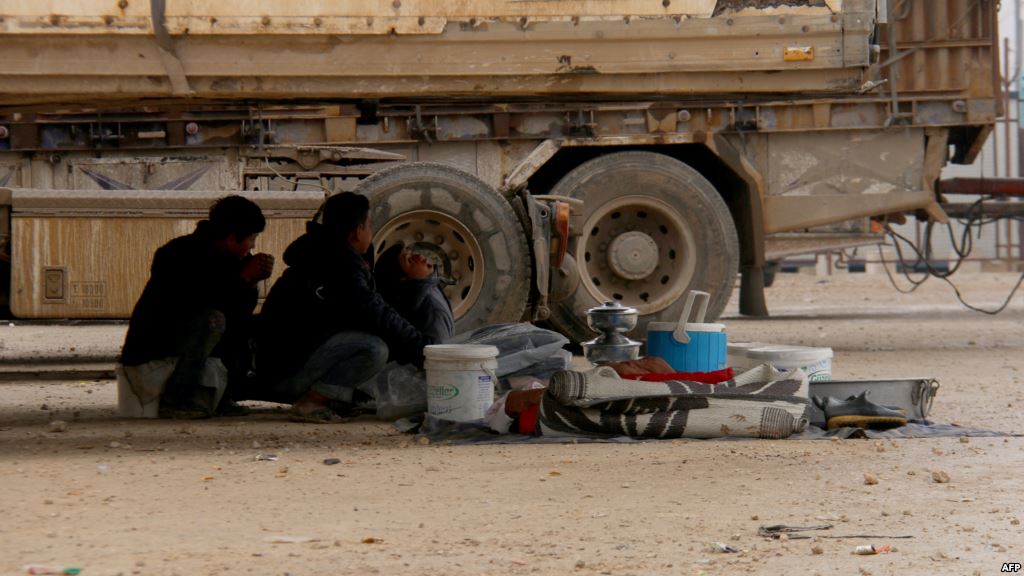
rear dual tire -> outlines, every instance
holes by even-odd
[[[709,292],[711,297],[708,313],[708,321],[719,316],[730,299],[738,270],[739,248],[736,229],[727,206],[710,182],[690,166],[671,157],[651,152],[630,151],[610,154],[589,161],[574,169],[557,183],[550,193],[583,200],[582,229],[571,248],[579,276],[579,284],[559,301],[551,303],[551,325],[578,342],[596,337],[586,324],[586,310],[613,299],[639,309],[640,319],[633,337],[643,337],[649,321],[678,321],[686,292],[695,289]]]

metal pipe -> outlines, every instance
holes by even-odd
[[[1010,92],[1014,81],[1010,72],[1009,56],[1010,48],[1010,42],[1008,36],[1004,41],[1004,65],[1005,69],[1004,104],[1005,113],[1004,120],[1006,171],[1007,178],[1012,176],[1012,163],[1011,120],[1012,112],[1010,108]],[[1006,249],[1005,258],[1008,263],[1012,261],[1013,239],[1013,220],[1002,220],[1001,224],[1005,225],[1006,243]],[[997,235],[1000,223],[997,222]],[[1020,53],[1014,56],[1019,59]],[[1020,167],[1018,167],[1018,176],[1020,173]]]
[[[990,196],[1024,197],[1024,179],[1020,178],[953,178],[939,181],[939,190],[944,194],[983,195]]]
[[[1022,120],[1020,112],[1022,107],[1021,82],[1021,72],[1024,67],[1024,21],[1021,17],[1021,0],[1013,1],[1014,9],[1015,29],[1017,48],[1017,68],[1016,73],[1017,95],[1017,141],[1018,175],[1024,168],[1024,147],[1022,143],[1024,139],[1024,128],[1021,124]],[[1018,259],[1024,262],[1024,225],[1017,221],[1018,243]],[[1010,223],[1011,228],[1014,223]]]
[[[1010,42],[1008,37],[1004,39],[1004,74],[1003,91],[1001,95],[1003,100],[1005,113],[1003,118],[1004,122],[1004,126],[1006,170],[1005,176],[1009,178],[1013,176],[1012,169],[1012,153],[1010,111],[1010,91],[1012,84],[1009,56],[1010,52]]]
[[[960,203],[944,203],[940,205],[949,217],[953,218],[984,217],[986,218],[997,217],[1003,218],[1024,217],[1024,203],[1020,202],[987,202],[980,208],[973,203],[965,202]]]
[[[1015,30],[1017,50],[1016,61],[1016,69],[1014,77],[1015,82],[1019,80],[1022,69],[1022,65],[1024,65],[1024,48],[1024,23],[1021,19],[1021,1],[1017,0],[1013,2],[1014,8]]]
[[[897,61],[897,43],[895,26],[896,22],[893,11],[895,2],[889,2],[887,7],[889,11],[886,24],[888,39],[888,60],[892,62],[888,65],[889,71],[889,81],[888,85],[890,90],[891,108],[889,121],[891,122],[899,113],[898,90],[899,77]],[[880,69],[880,71],[884,69],[884,64]]]

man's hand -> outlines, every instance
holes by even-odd
[[[432,261],[423,255],[415,252],[403,252],[401,256],[404,260],[402,268],[405,274],[411,279],[424,279],[433,276],[434,272],[434,265]]]
[[[247,283],[252,284],[268,278],[272,275],[275,260],[273,256],[265,253],[259,253],[247,258],[242,267],[241,276]]]
[[[541,399],[546,391],[546,389],[540,388],[541,389],[517,390],[513,390],[508,393],[505,403],[505,413],[509,416],[515,416],[531,408],[540,404]]]

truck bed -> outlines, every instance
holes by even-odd
[[[861,86],[870,58],[869,40],[876,20],[874,0],[697,0],[541,1],[483,0],[472,2],[429,0],[327,2],[174,0],[152,2],[101,0],[63,1],[2,0],[0,24],[0,107],[136,102],[140,99],[281,100],[460,97],[508,98],[606,96],[698,96],[710,94],[847,94]]]

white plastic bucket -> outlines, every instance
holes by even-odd
[[[767,362],[780,370],[791,370],[799,368],[806,373],[811,382],[832,380],[832,368],[833,350],[828,347],[810,347],[749,342],[728,343],[728,366],[738,371],[750,369]]]
[[[429,345],[424,348],[426,376],[428,413],[442,419],[462,422],[481,419],[494,401],[498,349],[489,345]]]

